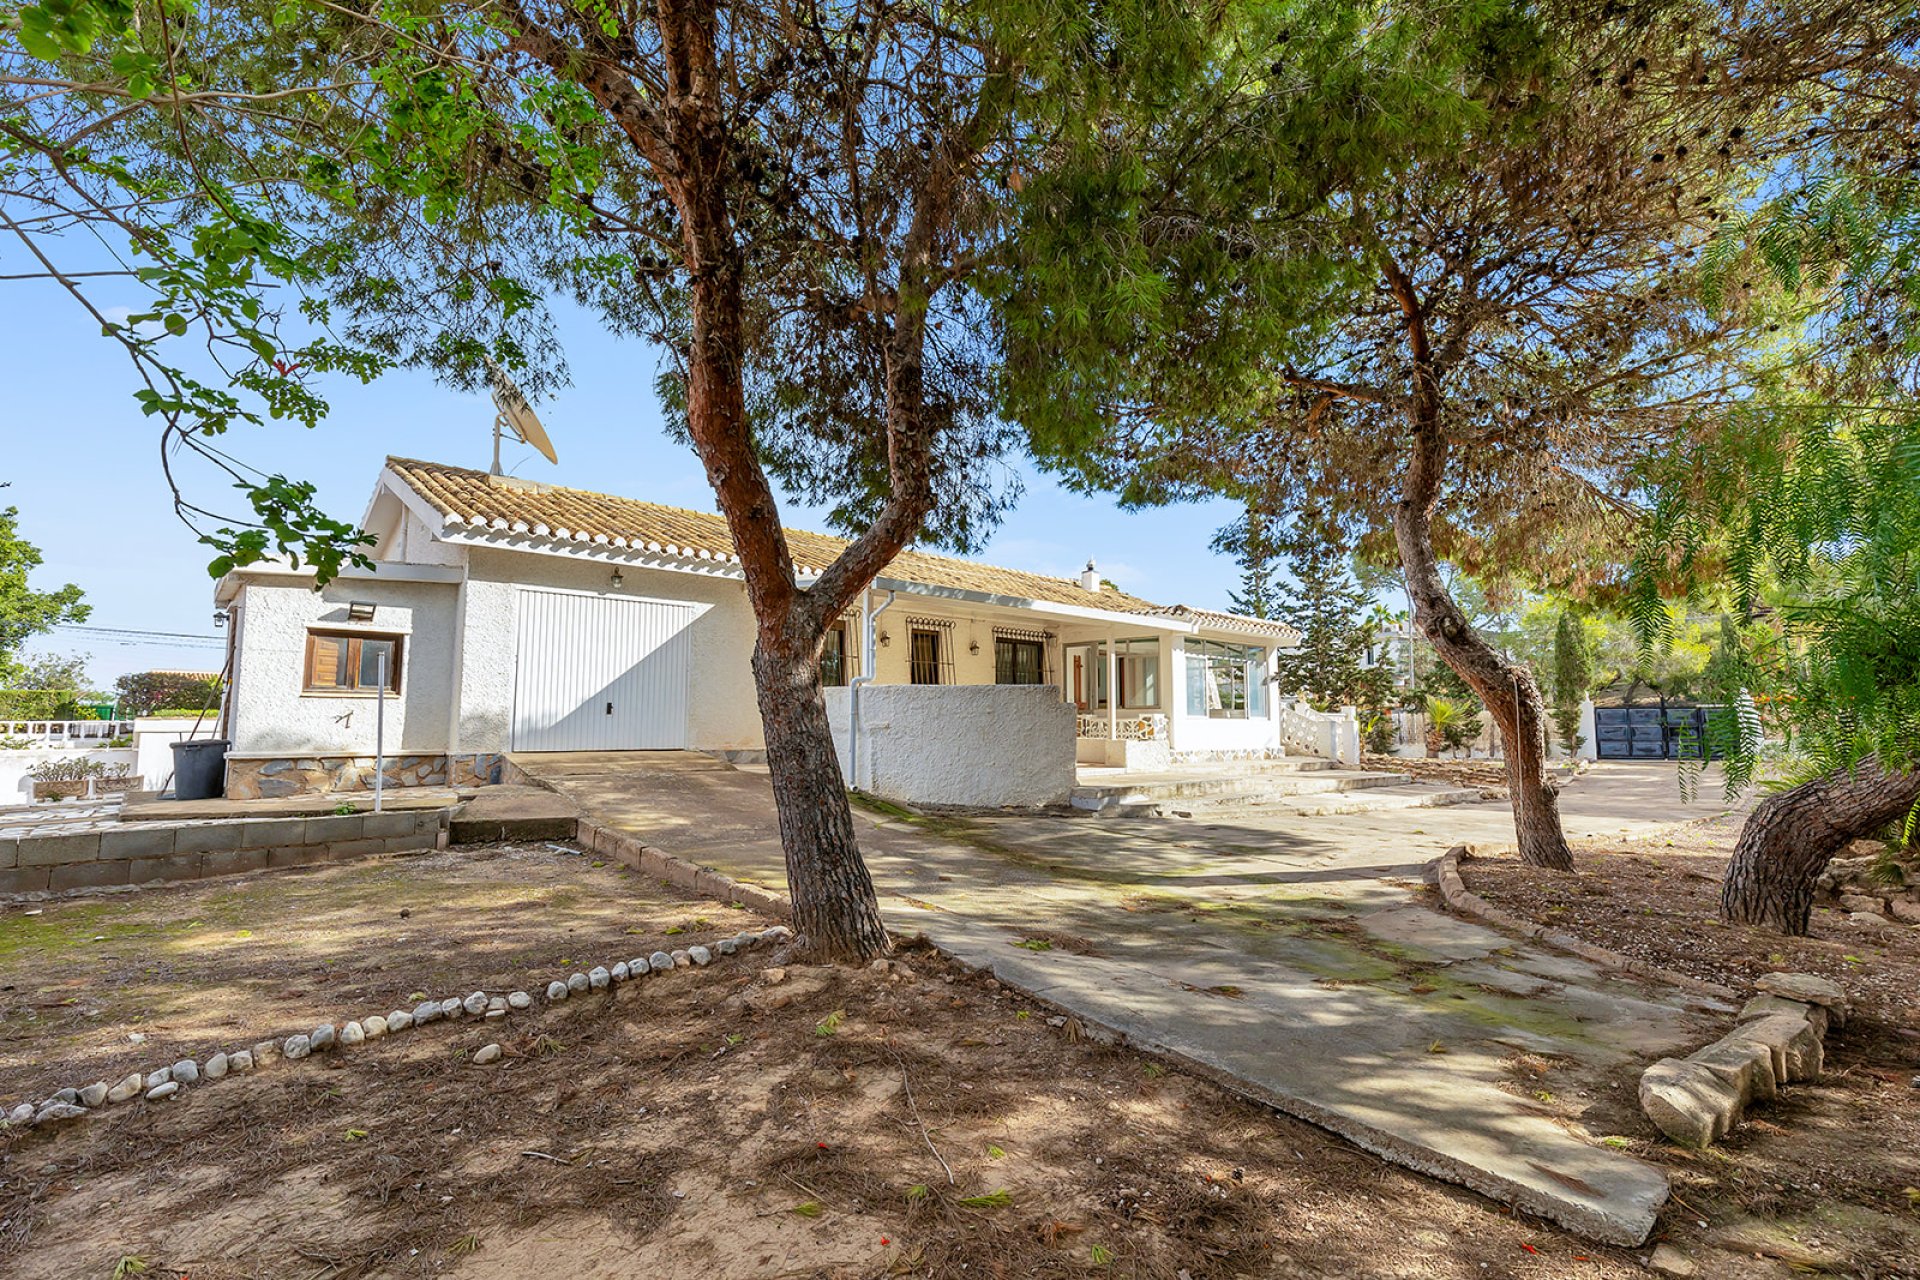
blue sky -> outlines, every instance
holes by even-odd
[[[18,506],[22,531],[46,556],[35,585],[80,584],[94,610],[88,626],[215,636],[206,552],[173,516],[157,458],[157,429],[133,404],[132,368],[75,304],[50,284],[7,281],[0,311],[0,377],[10,393],[4,416],[0,506]],[[517,445],[507,453],[507,467],[524,477],[712,511],[715,505],[695,456],[665,437],[651,389],[656,360],[647,344],[611,338],[582,313],[563,308],[559,317],[574,384],[537,406],[560,455],[558,467]],[[1026,492],[979,557],[994,563],[1065,576],[1076,575],[1090,555],[1117,585],[1157,602],[1225,607],[1238,570],[1206,544],[1236,512],[1223,501],[1133,513],[1065,490],[1019,459]],[[489,465],[491,406],[485,398],[452,392],[423,374],[402,372],[363,387],[346,379],[326,386],[332,416],[314,431],[285,423],[235,431],[223,446],[257,467],[313,481],[331,514],[356,521],[365,507],[382,457],[390,453],[476,467]],[[104,685],[123,672],[154,667],[211,670],[221,662],[218,649],[117,641],[64,631],[30,644],[29,649],[91,653],[90,673]],[[231,509],[220,478],[200,474],[192,495],[209,507]],[[786,502],[783,513],[795,527],[823,527],[818,513]],[[103,307],[140,305],[134,289],[122,300],[103,288],[95,297]],[[0,265],[21,255],[0,252]]]

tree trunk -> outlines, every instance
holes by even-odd
[[[859,963],[890,951],[890,941],[881,920],[874,888],[857,846],[850,806],[838,763],[812,648],[789,654],[758,645],[753,664],[796,929],[819,958]]]
[[[1557,789],[1547,775],[1548,747],[1546,706],[1529,669],[1504,659],[1476,633],[1446,588],[1432,540],[1432,519],[1443,487],[1448,447],[1442,424],[1440,392],[1422,312],[1409,281],[1389,261],[1388,280],[1406,316],[1415,379],[1407,408],[1414,439],[1395,513],[1395,537],[1417,625],[1441,656],[1475,691],[1494,718],[1506,743],[1506,768],[1520,857],[1531,866],[1569,870],[1574,864],[1558,815]]]
[[[1870,759],[1851,770],[1835,772],[1770,797],[1755,808],[1744,824],[1723,882],[1720,914],[1729,923],[1754,925],[1797,936],[1807,935],[1815,883],[1831,858],[1853,840],[1867,837],[1907,814],[1920,799],[1920,770],[1888,774]]]

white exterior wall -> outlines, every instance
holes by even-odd
[[[174,771],[174,754],[171,748],[172,743],[186,738],[191,734],[203,739],[218,736],[218,719],[216,713],[209,716],[196,727],[194,719],[144,717],[136,720],[134,733],[135,771],[142,779],[144,789],[159,790],[169,785]]]
[[[375,697],[371,694],[311,694],[303,691],[306,636],[310,628],[402,636],[400,692],[387,698],[385,745],[388,754],[445,752],[455,671],[456,591],[454,584],[359,578],[335,581],[318,592],[299,580],[247,581],[238,598],[241,617],[230,729],[233,754],[243,756],[373,755],[375,740]],[[347,605],[354,600],[374,602],[377,616],[367,624],[347,621]]]
[[[998,686],[989,684],[929,686],[875,684],[861,689],[860,769],[865,788],[880,797],[911,803],[985,807],[1042,805],[1065,802],[1075,782],[1075,713],[1052,686]],[[843,777],[849,771],[851,689],[838,687],[824,691]]]
[[[876,683],[905,685],[911,682],[911,632],[915,629],[908,617],[952,618],[952,627],[936,628],[951,645],[951,672],[954,685],[994,685],[996,678],[993,621],[972,619],[941,602],[902,594],[888,611],[874,619]],[[1057,687],[1060,677],[1061,645],[1057,639],[1047,644],[1046,663]],[[858,605],[848,632],[850,649],[859,649]],[[1037,631],[1048,629],[1045,624],[1033,623],[1020,628]],[[885,599],[884,594],[875,592],[875,607]],[[887,634],[888,644],[878,645],[878,635]],[[969,650],[977,644],[978,654]]]
[[[512,551],[476,548],[469,552],[469,576],[463,587],[465,619],[460,638],[458,721],[448,750],[463,753],[509,751],[516,654],[516,590],[524,585],[692,602],[701,607],[690,629],[692,653],[689,683],[688,745],[698,750],[758,750],[764,744],[751,668],[755,626],[743,584],[738,579],[621,566],[622,588],[612,587],[613,564]]]
[[[109,766],[121,765],[136,766],[137,754],[132,748],[95,747],[84,749],[64,747],[33,747],[0,750],[0,806],[33,804],[33,781],[29,775],[30,770],[43,764],[90,760]]]
[[[1241,718],[1217,718],[1189,714],[1187,709],[1185,637],[1173,637],[1170,645],[1172,682],[1166,686],[1162,697],[1169,705],[1171,747],[1174,752],[1220,751],[1225,752],[1276,750],[1281,747],[1274,684],[1266,683],[1263,694],[1264,715]],[[1266,651],[1266,674],[1271,675],[1277,652],[1269,646]],[[1247,640],[1221,636],[1232,643],[1247,644]]]

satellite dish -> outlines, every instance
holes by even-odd
[[[493,433],[494,452],[492,474],[501,475],[500,448],[502,436],[509,434],[518,441],[532,447],[552,463],[557,464],[557,454],[538,417],[506,372],[490,359],[486,362],[489,371],[492,397],[497,410]]]

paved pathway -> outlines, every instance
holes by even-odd
[[[1719,1033],[1709,1001],[1625,978],[1429,909],[1418,892],[1424,864],[1454,842],[1511,839],[1506,806],[1489,804],[1410,812],[1308,818],[1274,814],[1189,821],[996,816],[911,824],[875,817],[861,838],[891,928],[925,933],[940,946],[1067,1010],[1145,1046],[1179,1054],[1236,1088],[1338,1132],[1394,1161],[1459,1182],[1608,1242],[1637,1244],[1648,1236],[1668,1188],[1660,1170],[1579,1136],[1553,1109],[1513,1086],[1508,1061],[1521,1050],[1567,1061],[1558,1079],[1629,1091],[1629,1061],[1697,1047]],[[783,869],[766,778],[697,756],[664,753],[517,757],[516,762],[573,796],[589,814],[642,835],[650,844],[735,877],[783,890]],[[1563,798],[1570,835],[1636,830],[1723,809],[1715,797],[1684,807],[1668,774],[1626,765],[1582,779]],[[1630,1092],[1595,1098],[1599,1111],[1633,1104]]]

